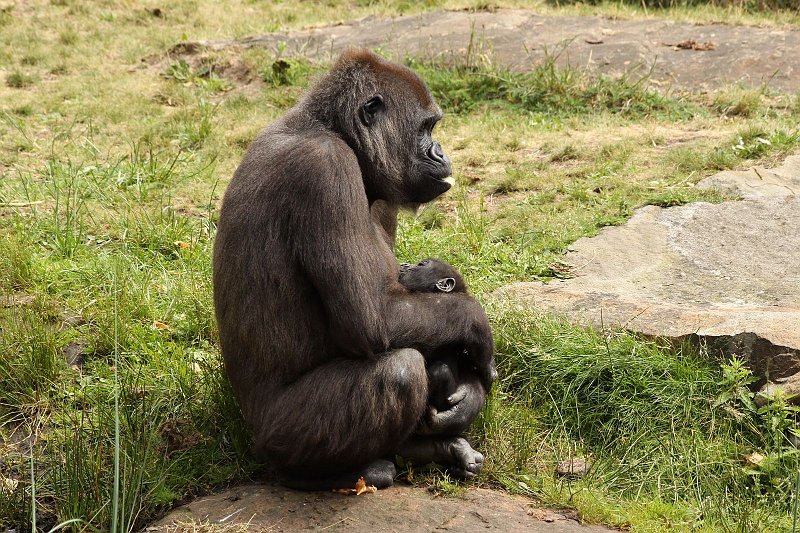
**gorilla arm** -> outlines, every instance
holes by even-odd
[[[388,246],[390,251],[393,251],[396,239],[397,217],[400,209],[397,205],[381,200],[376,200],[370,207],[370,213],[377,232],[381,238],[385,241]]]
[[[431,294],[406,292],[397,282],[397,272],[391,273],[384,254],[386,244],[376,231],[367,201],[359,166],[354,154],[341,140],[328,138],[327,142],[318,140],[313,143],[317,152],[303,174],[302,195],[295,195],[295,203],[301,198],[310,205],[296,206],[291,216],[297,217],[293,224],[300,226],[294,246],[298,261],[316,289],[330,322],[331,332],[337,345],[347,353],[372,357],[391,349],[416,347],[426,353],[439,346],[456,343],[464,345],[470,353],[481,377],[488,386],[496,377],[491,330],[481,306],[466,294]]]

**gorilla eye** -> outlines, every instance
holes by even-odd
[[[424,260],[420,262],[419,262],[417,266],[422,267],[426,266],[429,262],[429,260]]]
[[[385,109],[385,105],[381,95],[375,95],[369,99],[366,103],[363,104],[360,110],[360,117],[363,123],[368,127],[373,125],[377,119],[377,115]]]
[[[422,122],[420,129],[420,134],[431,133],[433,130],[437,122],[435,119],[428,119]]]

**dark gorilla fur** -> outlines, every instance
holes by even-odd
[[[443,346],[437,349],[429,358],[427,369],[429,393],[428,406],[417,433],[423,435],[439,434],[458,435],[464,432],[480,412],[485,402],[487,391],[474,368],[472,362],[462,356],[460,347]],[[464,280],[454,267],[438,259],[428,258],[414,265],[406,264],[400,265],[400,273],[399,282],[409,290],[417,292],[451,292],[466,293],[467,289]]]
[[[231,180],[222,204],[213,257],[214,300],[226,373],[252,433],[254,455],[273,464],[285,484],[306,490],[350,486],[363,474],[367,482],[382,487],[391,485],[395,467],[383,458],[398,453],[418,462],[436,461],[468,476],[479,472],[483,458],[463,439],[440,435],[409,438],[424,414],[428,393],[424,356],[442,346],[463,345],[487,390],[496,377],[491,329],[481,306],[466,293],[436,294],[407,292],[398,282],[399,270],[391,249],[396,223],[396,206],[430,201],[450,188],[450,162],[430,134],[442,114],[424,83],[410,69],[387,62],[367,50],[347,51],[297,105],[257,136]]]

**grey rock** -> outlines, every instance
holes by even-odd
[[[772,169],[757,167],[742,171],[724,171],[704,179],[697,184],[698,189],[715,189],[727,194],[751,200],[792,197],[800,194],[800,155],[787,157],[782,166]]]
[[[625,225],[601,229],[598,236],[576,240],[565,257],[575,277],[562,281],[517,283],[496,291],[498,297],[510,298],[526,306],[568,316],[577,322],[601,326],[617,326],[647,335],[701,341],[712,355],[724,357],[735,355],[748,359],[756,374],[773,381],[800,372],[800,197],[785,192],[800,178],[799,158],[791,158],[784,167],[766,173],[774,186],[757,189],[755,180],[762,181],[755,172],[725,172],[712,177],[705,183],[728,187],[730,191],[753,199],[714,204],[700,202],[672,208],[649,206],[639,209]]]
[[[559,462],[556,467],[555,474],[559,477],[582,478],[588,473],[592,466],[592,463],[582,458],[573,458]]]
[[[795,404],[800,396],[800,373],[776,381],[778,382],[768,382],[761,388],[755,398],[755,403],[760,407],[768,403],[769,399],[774,397],[779,394],[782,394]]]
[[[396,59],[412,56],[449,62],[477,61],[486,55],[498,64],[517,70],[528,70],[539,64],[547,57],[555,57],[559,63],[586,68],[608,75],[648,76],[653,84],[664,87],[677,87],[701,90],[736,83],[755,86],[765,83],[771,87],[790,91],[800,89],[800,38],[800,31],[792,29],[769,29],[718,24],[696,24],[658,20],[615,20],[599,17],[564,16],[543,16],[528,10],[504,9],[489,12],[443,11],[393,18],[369,17],[336,25],[281,32],[229,41],[182,43],[174,48],[173,53],[195,53],[202,48],[218,50],[231,47],[263,47],[285,56],[303,56],[315,59],[330,60],[347,47],[360,46],[375,48]],[[688,40],[713,43],[714,50],[703,51],[682,49],[674,45]]]
[[[547,533],[578,533],[610,531],[600,526],[584,526],[563,513],[537,509],[530,499],[501,492],[484,489],[471,489],[459,497],[436,497],[424,489],[399,485],[373,494],[350,496],[327,492],[305,493],[270,485],[246,485],[230,489],[222,493],[201,498],[175,510],[146,530],[168,532],[197,530],[193,526],[200,522],[238,532],[237,526],[256,531],[334,530],[392,532],[448,530],[463,532],[501,531],[514,532],[523,531]]]

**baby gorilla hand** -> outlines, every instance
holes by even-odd
[[[470,386],[466,384],[462,383],[456,388],[455,392],[446,398],[447,405],[451,407],[456,405],[465,399],[470,392]]]
[[[447,399],[448,408],[439,410],[435,405],[429,405],[417,432],[421,435],[446,435],[457,436],[464,432],[481,411],[486,397],[485,391],[477,376],[468,374],[463,381]]]

